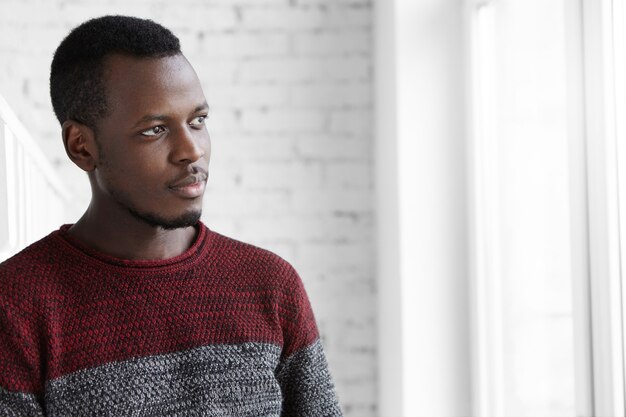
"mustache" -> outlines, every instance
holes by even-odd
[[[192,166],[190,170],[189,170],[184,174],[171,181],[168,186],[171,188],[182,187],[208,180],[208,170],[201,167],[196,166]]]

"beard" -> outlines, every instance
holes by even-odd
[[[110,188],[109,193],[116,203],[125,209],[135,218],[153,227],[159,227],[165,230],[172,230],[180,228],[186,228],[197,224],[201,217],[201,210],[190,210],[177,217],[171,218],[166,218],[154,213],[144,212],[136,208],[124,194],[116,190],[111,190]]]
[[[157,215],[149,213],[142,213],[129,206],[125,206],[129,213],[139,220],[153,227],[160,227],[166,230],[170,230],[192,226],[196,225],[200,219],[201,215],[201,211],[189,211],[176,218],[167,219]]]
[[[126,194],[117,190],[109,189],[109,193],[115,202],[128,211],[135,218],[153,227],[160,227],[166,230],[171,230],[193,226],[197,224],[201,217],[201,210],[190,210],[175,218],[166,218],[154,213],[144,212],[136,208]],[[103,149],[97,136],[95,141],[100,160],[100,168],[109,171],[109,165]]]

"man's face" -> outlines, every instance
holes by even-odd
[[[105,80],[109,115],[97,122],[98,161],[92,175],[95,203],[102,202],[106,207],[119,208],[153,226],[159,226],[169,229],[193,225],[200,217],[210,155],[210,138],[204,123],[208,110],[208,106],[198,79],[190,64],[182,55],[160,58],[139,58],[116,54],[105,59]]]

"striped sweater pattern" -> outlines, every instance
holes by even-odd
[[[67,232],[70,224],[62,227],[0,264],[0,417],[11,416],[342,416],[312,311],[300,277],[288,263],[273,253],[215,233],[199,222],[197,236],[192,246],[179,256],[164,260],[123,260],[99,253],[75,240]]]

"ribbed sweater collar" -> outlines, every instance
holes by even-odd
[[[107,265],[129,268],[148,269],[152,270],[159,269],[168,269],[179,266],[181,267],[193,265],[207,249],[213,234],[200,220],[195,227],[198,231],[195,239],[192,245],[185,251],[178,256],[166,259],[144,260],[132,260],[119,258],[100,252],[69,235],[68,230],[73,224],[64,224],[57,230],[52,232],[52,236],[58,241],[62,242],[65,248],[72,252],[73,256],[80,258],[80,261],[102,265],[103,263]]]

